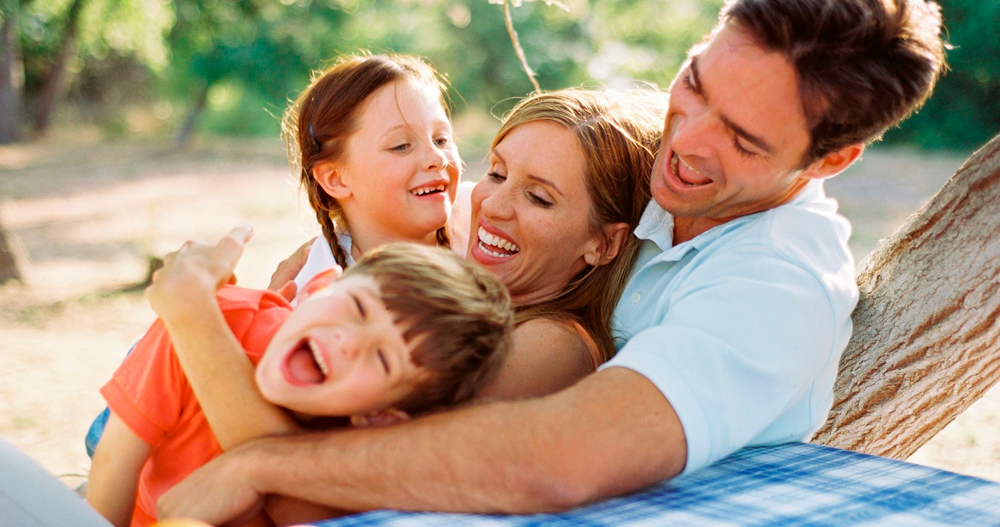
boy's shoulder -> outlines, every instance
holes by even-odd
[[[292,307],[289,302],[275,292],[269,290],[253,289],[230,285],[226,285],[217,291],[217,297],[220,307],[223,312],[238,310],[258,311],[275,308],[291,310]]]

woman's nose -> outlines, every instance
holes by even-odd
[[[513,215],[512,194],[502,185],[495,189],[482,201],[481,208],[482,213],[488,218],[501,219],[510,219]]]

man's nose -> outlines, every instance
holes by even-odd
[[[678,154],[687,157],[695,157],[710,158],[719,147],[720,141],[728,141],[720,120],[712,115],[706,107],[705,109],[679,117],[680,121],[673,130],[670,147]]]

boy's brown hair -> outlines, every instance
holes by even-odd
[[[804,165],[849,145],[877,140],[887,128],[900,122],[925,101],[945,65],[940,8],[936,3],[923,0],[728,0],[721,13],[718,29],[732,22],[763,48],[785,54],[798,72],[800,96],[810,128],[811,144],[802,161]]]
[[[403,329],[403,340],[414,344],[411,359],[414,365],[429,372],[429,379],[396,407],[413,414],[456,405],[469,400],[495,376],[509,351],[514,318],[510,297],[506,288],[495,276],[479,266],[466,262],[449,250],[412,243],[397,242],[385,245],[370,252],[345,272],[344,276],[359,274],[369,276],[378,284],[381,299]]]

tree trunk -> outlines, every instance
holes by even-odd
[[[21,120],[21,106],[24,78],[24,70],[20,52],[19,23],[19,2],[15,0],[6,0],[4,4],[3,20],[0,26],[0,144],[9,144],[18,140]]]
[[[813,442],[904,460],[1000,380],[1000,161],[1000,135],[972,156],[931,201],[894,234],[882,242],[859,266],[857,276],[862,296],[853,316],[855,330],[840,364],[833,410]]]
[[[179,150],[185,147],[192,137],[199,118],[206,106],[208,94],[211,84],[206,82],[205,84],[197,94],[190,110],[177,136],[175,143],[175,148]]]
[[[80,17],[84,7],[88,0],[73,0],[67,13],[66,23],[59,48],[47,77],[39,91],[39,96],[36,102],[34,116],[35,131],[39,135],[43,135],[51,122],[51,118],[59,102],[63,97],[68,86],[67,78],[69,63],[75,55],[76,41]]]
[[[12,248],[12,244],[8,242],[8,236],[4,227],[0,223],[0,284],[4,283],[12,279],[20,281],[22,278]]]

